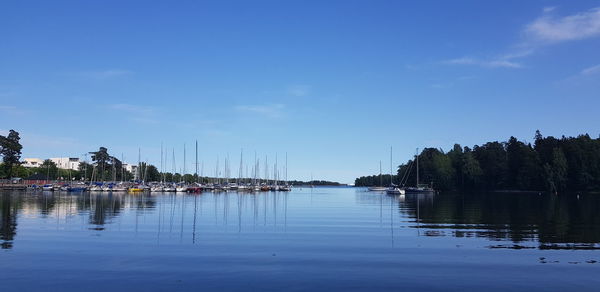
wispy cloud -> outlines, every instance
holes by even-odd
[[[293,85],[295,86],[290,86],[287,90],[287,92],[288,94],[293,96],[300,97],[304,96],[309,95],[311,90],[311,86],[307,85]]]
[[[557,17],[553,12],[556,10],[552,7],[544,9],[542,15],[531,23],[526,26],[525,30],[525,35],[533,41],[552,43],[590,38],[600,36],[600,6],[583,12],[561,17]]]
[[[154,113],[155,112],[155,108],[148,106],[137,105],[127,104],[119,103],[121,104],[114,104],[108,105],[109,109],[126,112],[130,113],[137,114],[149,115]]]
[[[0,105],[0,113],[8,114],[19,115],[25,114],[29,111],[21,109],[15,106],[9,105]]]
[[[12,106],[0,105],[0,111],[10,111],[18,109],[16,108],[18,107]]]
[[[82,76],[98,80],[103,80],[116,78],[125,76],[133,74],[133,71],[121,69],[110,69],[106,70],[94,71],[89,71],[81,72]]]
[[[600,73],[600,64],[593,66],[582,70],[580,73],[582,75],[591,75],[595,74]]]
[[[121,112],[123,113],[127,113],[126,118],[131,121],[141,124],[156,124],[160,123],[158,119],[156,119],[156,108],[149,106],[137,105],[120,103],[118,104],[112,104],[107,106],[108,109]]]
[[[441,63],[452,65],[474,65],[483,67],[496,68],[522,68],[523,66],[519,63],[512,61],[509,59],[505,58],[485,59],[481,59],[469,57],[463,57],[461,58],[452,59],[441,62]]]
[[[542,11],[542,15],[524,27],[522,31],[523,39],[518,43],[513,45],[509,53],[490,58],[465,57],[446,60],[441,63],[451,65],[472,65],[490,68],[510,68],[515,69],[525,67],[518,60],[534,54],[539,47],[561,42],[585,39],[600,36],[600,7],[595,8],[568,16],[558,17],[554,14],[557,9],[554,7],[545,7]]]
[[[240,105],[235,107],[235,110],[242,112],[253,113],[272,118],[277,118],[283,116],[283,111],[285,107],[283,104],[268,104],[264,105]]]

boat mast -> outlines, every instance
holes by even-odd
[[[175,157],[174,146],[172,149],[172,169],[173,173],[172,178],[172,182],[176,183],[175,182],[176,166],[176,162]]]
[[[137,180],[139,181],[141,177],[141,148],[138,148],[138,168],[136,172]]]
[[[288,183],[288,164],[287,153],[286,151],[285,162],[285,184],[287,187]]]
[[[199,183],[198,166],[198,143],[196,139],[195,144],[195,174],[197,179],[197,183]]]
[[[274,185],[277,186],[278,184],[278,176],[277,165],[278,163],[277,154],[276,152],[276,157],[274,167]]]
[[[242,181],[243,171],[243,148],[241,149],[240,160],[240,164],[239,169],[238,180],[237,184],[239,185]]]
[[[393,186],[393,172],[392,168],[393,170],[392,161],[392,155],[393,153],[392,146],[390,146],[390,187]]]
[[[123,183],[124,179],[124,157],[122,152],[121,159],[121,183]]]
[[[419,148],[417,148],[416,153],[416,184],[417,189],[419,185]]]
[[[380,172],[379,174],[380,182],[380,187],[384,186],[383,185],[382,178],[382,164],[381,159],[379,164],[380,168]]]

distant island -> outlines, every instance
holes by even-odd
[[[343,184],[338,182],[328,181],[323,180],[303,181],[302,181],[293,180],[288,182],[293,186],[311,186],[309,185],[316,186],[348,186],[347,184]]]
[[[441,191],[457,190],[464,191],[496,191],[500,190],[511,191],[545,191],[554,193],[565,192],[600,192],[600,138],[593,139],[587,133],[576,137],[543,137],[540,131],[536,131],[533,145],[520,141],[513,136],[504,142],[488,142],[480,146],[476,145],[472,148],[462,147],[457,143],[448,153],[436,148],[425,148],[419,155],[419,172],[420,182],[428,184]],[[410,167],[412,159],[398,167],[397,172],[391,179],[395,184],[413,186],[416,182],[416,167]],[[354,186],[373,186],[382,184],[389,185],[391,175],[373,175],[356,178]]]

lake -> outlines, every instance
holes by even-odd
[[[587,195],[493,194],[447,194],[390,196],[357,188],[296,188],[290,193],[265,193],[140,194],[9,192],[0,192],[0,271],[1,291],[170,291],[174,290],[269,291],[341,290],[346,291],[401,290],[446,291],[486,290],[491,291],[599,291],[600,280],[600,196]]]

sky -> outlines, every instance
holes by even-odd
[[[392,161],[395,166],[412,158],[417,148],[432,147],[448,150],[456,143],[470,147],[490,141],[506,141],[511,135],[530,143],[538,129],[546,136],[570,136],[587,133],[596,138],[600,132],[600,1],[220,1],[7,1],[0,4],[0,134],[14,128],[22,135],[23,158],[79,157],[104,145],[114,155],[137,164],[139,149],[142,159],[160,167],[162,145],[169,154],[167,172],[172,170],[171,156],[175,151],[177,172],[183,167],[183,147],[187,147],[187,173],[194,173],[194,143],[198,140],[199,162],[204,164],[204,174],[214,174],[216,161],[229,157],[233,174],[237,175],[242,148],[245,165],[252,165],[256,153],[264,167],[265,156],[271,165],[277,156],[281,168],[288,154],[288,179],[322,179],[352,183],[355,177],[379,173],[380,160],[386,173],[390,171],[390,147],[394,147]]]

